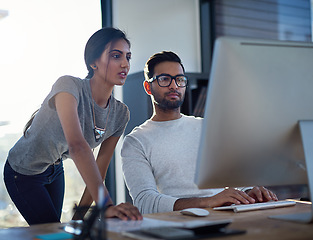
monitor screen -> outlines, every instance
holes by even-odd
[[[267,186],[274,186],[300,184],[307,184],[306,165],[302,142],[302,136],[299,129],[299,120],[313,120],[313,43],[271,41],[222,37],[217,39],[215,43],[204,117],[203,128],[199,150],[195,180],[196,184],[201,188],[233,187],[262,185]]]

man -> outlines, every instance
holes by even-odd
[[[278,199],[275,194],[263,187],[256,187],[246,192],[232,188],[222,189],[199,189],[194,182],[197,155],[200,138],[202,119],[181,114],[180,109],[184,99],[187,82],[183,65],[179,57],[174,52],[162,52],[154,55],[147,61],[145,68],[145,75],[144,88],[147,94],[151,96],[154,110],[152,117],[125,137],[121,151],[124,177],[134,203],[142,214],[161,212],[174,211],[192,207],[198,207],[203,208],[220,206],[226,204],[245,204]]]

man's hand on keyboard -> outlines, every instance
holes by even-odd
[[[259,202],[265,202],[273,200],[274,201],[278,201],[277,197],[273,192],[269,190],[264,187],[255,187],[245,192],[241,190],[234,188],[230,188],[226,187],[223,191],[211,197],[205,198],[202,199],[207,201],[205,201],[207,205],[202,207],[214,207],[225,206],[233,204],[249,204]]]
[[[273,201],[277,201],[278,199],[276,195],[276,194],[264,187],[260,186],[260,187],[257,186],[252,189],[245,192],[256,201],[254,202],[262,202]]]
[[[217,207],[226,205],[237,204],[235,205],[242,204],[246,204],[255,203],[255,199],[243,191],[239,190],[235,188],[230,188],[226,187],[223,191],[211,197],[205,198],[206,200],[207,198],[207,205],[209,205],[205,207]]]

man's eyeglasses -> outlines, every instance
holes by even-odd
[[[177,86],[180,87],[186,87],[187,85],[187,76],[181,74],[174,76],[167,74],[160,74],[146,81],[148,82],[152,82],[155,80],[157,80],[158,85],[161,87],[167,87],[171,85],[173,79],[174,79]]]

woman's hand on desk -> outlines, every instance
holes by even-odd
[[[255,186],[257,187],[253,187],[253,189],[246,191],[249,196],[253,198],[257,202],[258,202],[277,201],[278,199],[275,193],[274,193],[266,188],[261,186],[262,187]]]
[[[142,220],[143,218],[139,211],[136,207],[129,203],[121,203],[121,204],[114,206],[116,205],[113,205],[107,208],[106,213],[106,217],[110,218],[115,217],[117,217],[123,220]]]

